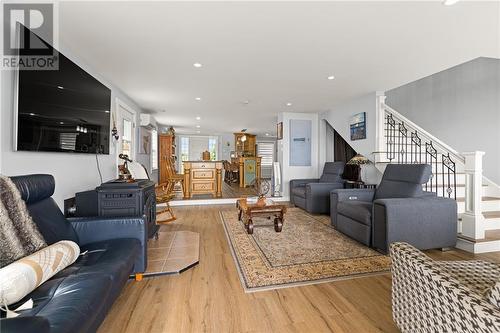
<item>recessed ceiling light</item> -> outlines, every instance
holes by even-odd
[[[292,106],[292,103],[291,102],[287,102],[286,105],[286,106],[290,106],[288,107]]]
[[[197,116],[196,119],[197,120],[201,120],[201,117]]]
[[[30,116],[34,116],[36,114],[34,113],[29,113]]]
[[[335,76],[331,75],[326,78],[329,80],[334,80],[335,78]]]
[[[196,97],[195,100],[200,101],[201,99],[201,97]]]
[[[241,103],[245,104],[243,105],[247,105],[251,102],[249,100],[245,100]]]
[[[110,113],[110,111],[108,110],[103,111],[106,113]]]
[[[61,121],[61,122],[58,123],[61,124],[61,125],[65,123]]]
[[[444,5],[449,6],[456,4],[459,0],[444,0],[443,3]]]
[[[200,128],[201,126],[200,125],[196,125],[196,128]]]
[[[202,64],[197,62],[198,63],[194,63],[193,66],[197,68],[201,68],[202,66]]]
[[[197,131],[195,132],[199,134],[200,132],[201,131]]]
[[[269,133],[265,133],[265,136],[269,136],[270,134]]]
[[[64,87],[62,86],[57,86],[58,89],[64,89]]]

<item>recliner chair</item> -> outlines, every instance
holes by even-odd
[[[343,162],[326,162],[324,168],[322,176],[318,179],[295,179],[290,181],[290,202],[295,205],[305,210],[310,213],[317,214],[328,214],[330,211],[330,191],[334,189],[343,189],[345,181],[342,179],[345,163]]]
[[[385,171],[381,182],[377,189],[348,189],[331,191],[331,223],[336,229],[367,246],[371,246],[387,254],[389,244],[396,242],[407,242],[420,249],[443,248],[455,246],[457,234],[457,205],[455,200],[451,199],[438,197],[433,193],[423,191],[422,184],[427,183],[432,173],[431,165],[422,164],[404,165],[400,164],[389,164]]]

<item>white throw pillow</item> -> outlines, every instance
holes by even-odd
[[[0,269],[0,301],[2,305],[10,305],[20,300],[61,270],[75,262],[80,253],[80,248],[74,241],[59,241],[32,254],[16,261]]]

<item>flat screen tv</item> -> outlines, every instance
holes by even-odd
[[[38,151],[109,154],[111,91],[107,87],[59,52],[58,57],[58,70],[17,70],[17,120],[16,149],[24,151]],[[21,33],[29,34],[36,38],[41,39],[28,29],[21,26]]]

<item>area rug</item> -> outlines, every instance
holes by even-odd
[[[247,234],[243,222],[237,220],[237,212],[226,211],[220,212],[221,219],[240,277],[244,290],[249,292],[325,282],[388,272],[390,268],[390,258],[375,251],[353,240],[337,231],[326,223],[326,216],[313,216],[297,208],[290,208],[286,214],[282,232],[276,233],[272,224],[268,219],[254,218],[254,235]]]
[[[164,232],[160,229],[157,239],[153,238],[148,241],[148,259],[147,270],[142,274],[146,277],[150,277],[159,275],[178,274],[183,272],[199,263],[199,257],[200,237],[199,233],[188,231],[182,231]]]

